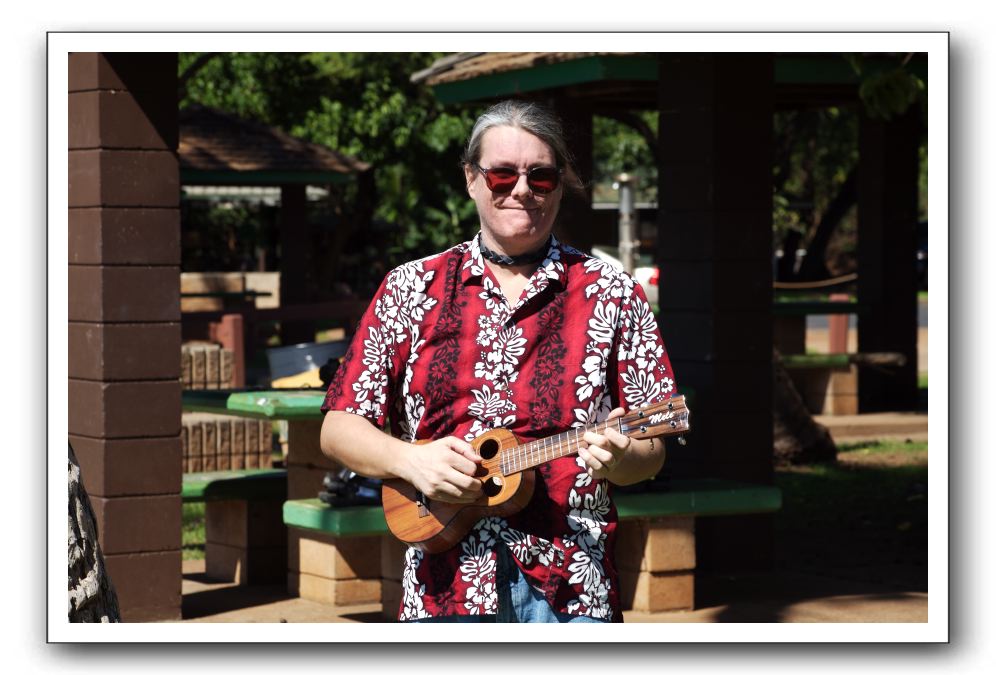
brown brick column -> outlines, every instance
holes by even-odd
[[[593,141],[593,112],[590,104],[581,100],[558,96],[545,102],[561,117],[567,146],[573,156],[575,166],[581,180],[586,186],[585,194],[581,196],[570,193],[562,201],[556,227],[557,237],[572,246],[588,252],[594,244],[610,242],[615,235],[616,224],[612,223],[608,232],[600,232],[595,229],[592,213]]]
[[[180,514],[181,450],[179,435],[181,412],[179,279],[180,250],[177,99],[177,63],[176,54],[76,53],[69,56],[69,359],[68,404],[69,432],[96,515],[100,542],[125,621],[179,620],[181,596]]]
[[[688,447],[672,446],[667,462],[673,477],[705,476],[760,483],[772,482],[772,349],[771,272],[773,61],[770,54],[664,54],[660,62],[660,110],[659,133],[662,161],[659,172],[658,257],[661,273],[659,322],[679,383],[695,390]],[[771,529],[769,517],[703,518],[696,523],[698,559],[703,567],[738,568],[764,563],[771,556]]]
[[[871,368],[862,368],[858,377],[858,407],[861,412],[873,412],[917,409],[917,329],[916,270],[915,266],[918,189],[920,110],[915,105],[907,114],[890,122],[872,120],[862,114],[859,131],[858,264],[858,300],[863,311],[859,314],[858,347],[859,352],[898,352],[906,355],[906,366],[885,371]]]
[[[306,185],[301,184],[281,185],[281,199],[279,216],[280,268],[280,307],[313,302],[315,282],[313,249],[310,228],[307,221]],[[315,322],[308,320],[286,320],[281,322],[281,339],[283,346],[315,341]]]

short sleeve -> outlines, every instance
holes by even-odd
[[[393,344],[392,327],[385,324],[385,305],[390,304],[390,274],[382,283],[360,321],[349,348],[329,386],[321,409],[323,413],[333,410],[349,412],[363,416],[379,428],[384,426],[394,398],[392,382],[397,371],[395,350]]]
[[[612,398],[627,410],[668,399],[675,392],[675,379],[654,313],[642,287],[637,283],[633,283],[632,292],[621,299],[619,327],[615,369],[616,381],[611,384],[616,388]]]

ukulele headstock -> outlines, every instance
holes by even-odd
[[[679,436],[690,431],[689,418],[690,412],[686,404],[684,395],[674,395],[670,399],[631,410],[620,419],[620,427],[623,434],[635,439],[643,439],[661,436]]]

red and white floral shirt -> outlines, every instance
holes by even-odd
[[[514,306],[510,306],[480,254],[478,236],[437,255],[401,265],[387,275],[358,326],[353,342],[326,395],[323,411],[340,410],[362,415],[381,428],[389,419],[392,436],[411,441],[455,435],[469,441],[491,427],[504,426],[525,443],[606,418],[613,407],[631,408],[669,398],[675,387],[671,366],[645,293],[632,277],[601,261],[552,240],[548,253]],[[617,517],[608,480],[593,480],[577,455],[555,459],[537,468],[537,486],[530,504],[515,516],[482,518],[457,546],[438,555],[407,549],[399,619],[404,621],[444,615],[496,614],[496,546],[506,545],[522,572],[558,612],[621,622],[617,575],[612,558]]]

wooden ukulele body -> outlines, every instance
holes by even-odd
[[[470,443],[483,459],[475,475],[482,483],[484,495],[475,502],[458,504],[425,498],[414,486],[400,479],[385,480],[382,486],[382,499],[385,516],[389,528],[396,537],[414,547],[429,553],[437,553],[447,550],[457,544],[480,518],[491,516],[505,517],[521,511],[531,499],[535,486],[535,473],[531,469],[504,476],[499,466],[503,451],[516,447],[519,443],[514,434],[502,427],[487,431]]]

